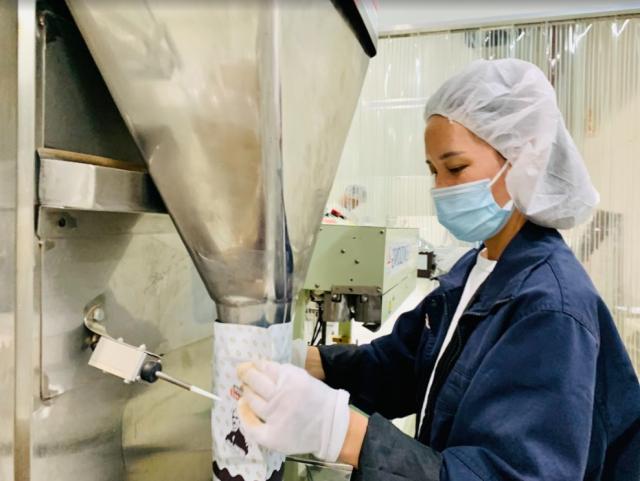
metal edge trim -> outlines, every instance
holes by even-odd
[[[18,98],[17,103],[18,125],[17,185],[16,190],[16,252],[15,277],[16,281],[15,304],[15,353],[14,458],[14,476],[16,481],[29,481],[31,477],[31,419],[34,401],[33,382],[33,371],[34,333],[37,326],[35,298],[34,294],[37,245],[35,241],[35,218],[34,207],[35,197],[36,87],[35,83],[36,71],[36,0],[18,0]]]
[[[48,159],[88,164],[98,166],[118,169],[136,172],[147,173],[148,171],[145,165],[136,164],[115,159],[101,156],[57,149],[43,147],[38,149],[38,156],[42,159]]]

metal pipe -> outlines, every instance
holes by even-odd
[[[173,377],[167,374],[162,371],[159,371],[155,373],[156,378],[163,380],[183,389],[216,401],[222,400],[217,396],[196,386],[192,385],[180,380]]]
[[[156,372],[156,377],[163,380],[175,385],[181,388],[186,390],[190,390],[190,385],[184,382],[174,378],[161,371],[157,373]]]

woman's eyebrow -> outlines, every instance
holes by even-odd
[[[448,151],[440,156],[440,160],[444,160],[451,157],[456,156],[463,154],[464,154],[464,151]]]

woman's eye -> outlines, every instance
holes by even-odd
[[[467,166],[465,164],[464,166],[460,166],[448,169],[450,173],[458,173],[464,170]]]

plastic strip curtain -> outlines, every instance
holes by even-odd
[[[601,195],[601,203],[591,222],[563,234],[589,273],[611,310],[636,368],[640,372],[640,212],[640,138],[637,127],[640,123],[640,15],[603,18],[407,35],[380,39],[378,56],[372,61],[329,202],[337,202],[346,185],[357,183],[366,187],[369,201],[362,208],[371,222],[378,225],[419,227],[423,240],[437,247],[456,243],[437,223],[429,194],[432,181],[424,161],[422,109],[427,98],[443,81],[473,59],[515,57],[533,62],[542,68],[556,88],[559,104],[569,128],[586,160],[591,175]]]

